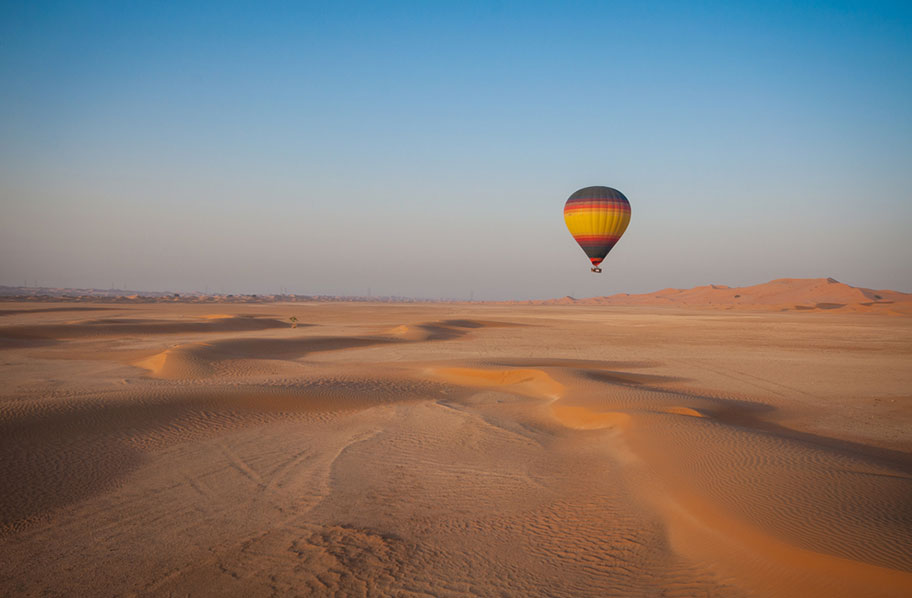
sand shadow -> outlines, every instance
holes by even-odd
[[[75,312],[98,311],[111,310],[117,308],[99,307],[94,307],[74,306],[72,307],[59,307],[43,308],[21,309],[0,309],[0,317],[10,315],[37,313],[60,312]]]
[[[235,316],[195,321],[138,319],[104,319],[65,324],[45,324],[10,326],[0,327],[0,338],[13,339],[66,339],[92,337],[105,337],[129,335],[147,335],[242,332],[292,327],[291,323],[271,318],[260,318],[252,316]],[[304,327],[309,325],[298,323],[297,327]]]
[[[486,328],[522,326],[520,324],[492,321],[457,319],[450,319],[432,322],[402,325],[386,331],[386,335],[409,341],[420,341],[451,340],[465,336],[469,331]]]
[[[664,409],[693,410],[706,419],[728,426],[769,435],[810,446],[819,450],[867,460],[875,464],[892,468],[912,476],[912,454],[844,439],[835,438],[791,428],[775,421],[779,409],[769,404],[729,398],[722,398],[659,387],[654,384],[683,380],[675,378],[618,372],[583,371],[581,375],[585,378],[610,385],[633,386],[666,396],[670,399]]]
[[[60,344],[60,341],[48,338],[5,338],[0,335],[0,350],[4,350],[23,349],[50,346]]]

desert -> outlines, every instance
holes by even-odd
[[[589,598],[912,598],[912,50],[912,1],[766,2],[347,1],[343,2],[11,2],[0,9],[0,598]]]
[[[69,303],[4,302],[0,308],[0,372],[0,594],[12,596],[767,596],[904,596],[912,593],[912,319],[877,311],[737,309],[657,305],[312,302],[243,304],[145,303]]]

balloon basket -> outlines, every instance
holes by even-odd
[[[591,270],[592,272],[597,273],[602,273],[602,269],[598,267],[592,267]]]

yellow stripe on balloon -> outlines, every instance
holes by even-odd
[[[581,210],[567,210],[564,214],[566,224],[571,234],[575,237],[581,235],[604,235],[621,236],[629,225],[631,213],[627,210],[622,210],[611,208],[593,208]]]

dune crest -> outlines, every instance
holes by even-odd
[[[523,395],[554,400],[558,399],[563,395],[565,388],[545,372],[537,369],[489,369],[462,367],[438,367],[429,369],[432,375],[453,383],[465,386],[483,388],[495,388],[506,387],[512,392],[516,392]]]
[[[681,415],[689,417],[695,417],[700,418],[707,417],[702,413],[692,408],[681,406],[672,406],[664,409],[665,412],[670,414]]]
[[[195,379],[211,376],[215,371],[211,363],[200,355],[200,349],[212,346],[205,343],[193,343],[173,347],[147,358],[134,362],[134,365],[149,371],[149,376],[166,379]]]
[[[552,407],[552,412],[556,419],[569,428],[584,430],[591,430],[611,428],[627,428],[631,422],[631,417],[628,413],[616,412],[596,412],[583,407],[564,405],[556,402]]]

